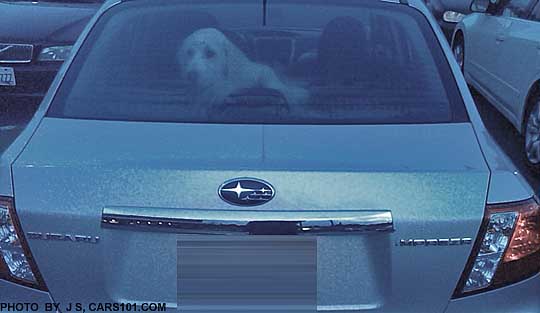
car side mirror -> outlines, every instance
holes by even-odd
[[[470,8],[471,12],[483,13],[487,12],[487,9],[489,5],[490,0],[474,0],[473,2],[472,0],[471,6]]]
[[[499,5],[501,1],[499,0],[473,0],[470,8],[471,12],[484,13],[492,13]]]

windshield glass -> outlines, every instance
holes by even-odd
[[[441,123],[467,120],[465,109],[446,60],[431,28],[422,14],[409,6],[379,2],[335,2],[331,4],[320,1],[269,1],[266,12],[258,1],[180,1],[142,0],[118,4],[102,16],[74,60],[49,111],[49,117],[205,123],[347,124],[388,123]]]

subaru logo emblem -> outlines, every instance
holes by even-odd
[[[241,206],[252,206],[261,205],[271,200],[275,194],[274,188],[270,184],[258,179],[250,178],[237,178],[224,182],[219,188],[218,192],[221,199],[230,204]]]

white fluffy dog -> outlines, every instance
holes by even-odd
[[[218,104],[223,103],[226,97],[235,91],[241,89],[258,87],[275,89],[283,94],[289,104],[305,103],[308,97],[308,92],[304,89],[285,85],[270,67],[253,62],[221,32],[214,28],[206,28],[195,31],[184,40],[178,54],[179,61],[182,67],[183,74],[192,86],[192,94],[198,103]]]

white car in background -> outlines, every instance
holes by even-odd
[[[474,13],[467,16],[457,25],[452,41],[452,49],[464,73],[467,82],[484,96],[511,122],[524,137],[525,153],[527,164],[536,171],[540,171],[540,0],[474,0],[471,5],[471,9]]]

